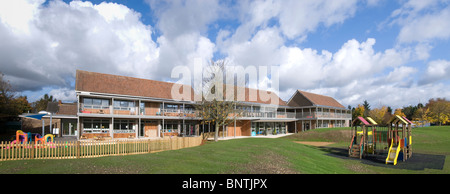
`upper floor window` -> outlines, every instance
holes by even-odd
[[[135,102],[133,101],[126,101],[118,100],[114,100],[114,109],[117,110],[130,110],[135,107]]]
[[[84,98],[83,100],[83,104],[84,108],[101,109],[109,109],[109,101],[108,99],[104,99],[88,98]]]

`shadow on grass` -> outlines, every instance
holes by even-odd
[[[399,161],[396,166],[389,164],[389,165],[385,163],[386,158],[388,153],[384,154],[369,156],[364,157],[361,161],[361,163],[369,165],[383,167],[399,169],[414,170],[419,170],[430,169],[443,170],[446,156],[444,155],[438,155],[418,153],[413,153],[412,157],[405,162]],[[318,147],[323,151],[328,152],[328,156],[336,157],[338,158],[352,160],[360,160],[357,158],[352,158],[348,157],[348,150],[344,148],[326,147]]]

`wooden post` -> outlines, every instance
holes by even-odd
[[[79,139],[76,144],[76,155],[77,153],[76,158],[79,159],[80,158],[80,154],[81,150],[80,151],[81,147]]]

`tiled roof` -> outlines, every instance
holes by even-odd
[[[165,99],[174,99],[171,94],[171,90],[175,83],[166,82],[144,79],[122,76],[99,73],[77,70],[76,77],[76,85],[75,87],[77,91],[93,92],[124,95],[156,98]],[[265,101],[261,100],[258,90],[249,88],[245,88],[245,102],[251,102],[267,104],[271,104],[271,100]],[[263,92],[264,98],[266,94],[278,99],[272,104],[283,105],[287,104],[274,93],[270,92]],[[256,90],[258,97],[256,101],[249,101],[253,98],[249,98],[249,90],[253,92]],[[188,86],[191,91],[191,98],[187,97],[183,100],[194,101],[194,91],[191,86]]]
[[[315,105],[328,106],[333,107],[346,108],[334,99],[334,98],[327,96],[311,93],[299,90],[297,91],[300,93]]]
[[[58,107],[59,110],[58,111],[56,114],[63,115],[77,115],[77,104],[75,103],[62,103],[64,104],[59,104]]]
[[[79,91],[94,92],[103,93],[124,95],[146,97],[166,99],[174,99],[171,94],[171,90],[175,83],[164,82],[152,80],[136,78],[124,76],[114,75],[99,73],[77,70],[76,77],[76,90]],[[193,100],[193,89],[189,86],[191,90],[191,96],[184,100]]]

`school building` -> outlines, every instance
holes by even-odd
[[[58,111],[51,117],[56,120],[60,120],[60,136],[75,136],[79,138],[109,137],[114,138],[160,138],[170,136],[198,136],[202,133],[213,132],[215,128],[210,125],[201,124],[201,120],[195,108],[194,91],[190,86],[185,88],[191,89],[191,96],[182,100],[172,97],[171,92],[174,83],[99,73],[77,70],[76,75],[76,87],[77,103],[71,104],[59,103]],[[330,97],[297,90],[287,102],[282,100],[274,93],[249,88],[245,88],[245,100],[239,102],[235,108],[242,110],[242,115],[235,122],[220,128],[220,137],[271,135],[299,132],[317,128],[348,127],[351,120],[351,112],[334,99]],[[268,95],[276,100],[263,101],[268,97],[259,95]],[[252,98],[255,93],[258,97]]]

